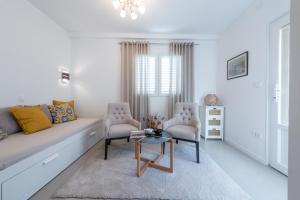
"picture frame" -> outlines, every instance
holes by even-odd
[[[234,57],[227,61],[227,80],[229,80],[245,76],[249,75],[248,74],[249,54],[249,52],[247,51]]]

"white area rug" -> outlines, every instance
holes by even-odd
[[[123,144],[117,144],[113,142],[109,149],[109,160],[103,161],[104,147],[100,146],[94,151],[90,155],[85,165],[80,168],[70,179],[67,183],[60,188],[54,196],[54,198],[97,199],[156,199],[164,199],[169,200],[173,199],[188,200],[249,200],[252,198],[240,188],[202,149],[200,153],[201,164],[195,163],[195,148],[193,144],[181,143],[175,146],[175,160],[174,167],[175,171],[172,174],[149,168],[141,178],[136,177],[136,161],[134,158],[133,145],[129,143]],[[153,146],[145,145],[142,149],[148,157],[159,148]],[[160,163],[168,164],[168,157],[165,157]],[[166,155],[168,155],[168,150],[169,146],[167,144],[166,149]]]

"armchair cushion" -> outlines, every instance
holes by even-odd
[[[105,131],[106,137],[111,138],[116,138],[121,137],[130,136],[130,131],[139,130],[141,125],[138,121],[134,120],[131,115],[129,105],[128,103],[110,103],[108,106],[108,114],[107,118],[105,122]]]
[[[184,125],[175,125],[165,130],[168,132],[172,135],[172,137],[184,139],[195,141],[198,141],[197,134],[198,131],[196,127]]]
[[[139,129],[135,127],[130,124],[114,124],[116,125],[111,125],[109,130],[108,133],[108,137],[110,138],[114,138],[130,136],[130,132],[132,131],[136,131]]]
[[[173,118],[169,120],[168,120],[163,123],[163,129],[166,130],[171,127],[175,125],[178,125],[178,123],[176,119],[177,118]]]
[[[170,132],[173,137],[178,138],[196,141],[200,141],[200,130],[201,126],[199,118],[198,107],[199,106],[195,103],[176,103],[175,109],[175,113],[173,118],[165,122],[163,126],[163,129],[169,132]]]

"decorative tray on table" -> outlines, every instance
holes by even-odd
[[[160,129],[155,130],[151,129],[146,129],[144,130],[145,132],[146,137],[161,137],[162,135],[162,131],[164,130]]]

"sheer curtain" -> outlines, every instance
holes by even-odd
[[[143,117],[148,114],[149,106],[149,91],[148,78],[147,74],[148,64],[149,43],[146,41],[125,41],[121,43],[121,78],[122,76],[121,82],[122,86],[121,89],[121,93],[122,101],[129,102],[132,115],[136,120],[143,121]]]
[[[194,102],[194,43],[190,42],[186,43],[187,42],[172,42],[169,46],[170,61],[171,71],[170,75],[169,102],[168,116],[169,118],[173,117],[176,102]]]

